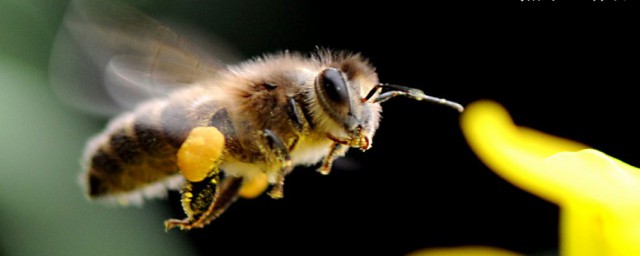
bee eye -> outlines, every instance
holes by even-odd
[[[335,104],[342,105],[348,105],[349,101],[349,92],[345,81],[342,76],[340,71],[334,68],[328,68],[321,74],[319,78],[320,82],[319,86],[321,90],[328,99]]]

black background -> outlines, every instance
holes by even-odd
[[[247,56],[283,50],[310,52],[317,46],[361,52],[376,66],[382,81],[416,87],[430,94],[467,104],[480,99],[491,99],[505,105],[518,124],[582,142],[636,166],[640,166],[636,117],[636,96],[634,88],[638,84],[637,17],[634,1],[513,1],[489,3],[482,1],[431,1],[419,4],[399,1],[365,2],[321,1],[304,3],[297,1],[249,1],[225,3],[217,1],[173,1],[140,8],[155,15],[192,24],[227,40]],[[457,112],[444,107],[402,98],[384,104],[383,119],[370,151],[363,153],[352,149],[346,160],[338,162],[329,176],[321,176],[312,168],[300,167],[287,177],[284,200],[272,200],[266,194],[254,200],[239,200],[223,215],[204,229],[190,231],[188,235],[202,254],[370,254],[399,255],[423,248],[462,245],[489,245],[529,254],[554,253],[558,246],[558,207],[511,185],[486,168],[469,149],[460,131]],[[169,200],[175,216],[182,216],[177,192]]]

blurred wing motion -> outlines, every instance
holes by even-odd
[[[58,97],[75,107],[100,115],[109,116],[131,109],[139,103],[149,98],[165,96],[175,89],[190,85],[202,79],[216,75],[216,71],[223,67],[219,61],[230,63],[238,59],[232,50],[219,40],[197,40],[204,38],[192,32],[184,34],[192,41],[187,41],[167,27],[138,11],[127,6],[110,1],[74,0],[70,4],[53,47],[50,66],[50,77],[53,88]],[[208,51],[217,53],[215,58],[200,46],[205,44]]]

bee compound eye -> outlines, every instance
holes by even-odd
[[[330,101],[335,104],[342,105],[348,105],[349,101],[349,93],[347,85],[340,71],[334,68],[328,68],[321,74],[320,81],[320,87],[323,92],[325,97]]]

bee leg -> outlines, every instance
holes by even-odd
[[[202,227],[208,224],[222,214],[231,204],[237,200],[238,196],[238,192],[242,185],[243,177],[234,177],[228,176],[223,179],[220,189],[216,191],[216,194],[214,198],[214,202],[210,205],[207,210],[195,223],[197,227]]]
[[[202,228],[223,213],[238,197],[238,191],[242,183],[242,177],[226,177],[221,181],[220,172],[213,172],[214,174],[199,182],[186,182],[181,190],[182,198],[182,205],[187,218],[181,220],[177,219],[170,219],[165,222],[165,230],[169,230],[178,226],[181,230],[189,230],[193,228]]]
[[[277,174],[275,182],[269,194],[274,199],[282,198],[283,196],[284,176],[292,170],[292,165],[291,158],[289,152],[282,139],[276,135],[269,129],[264,129],[263,134],[266,140],[272,156],[275,156],[275,160],[279,162],[281,165],[280,169]]]
[[[334,142],[331,147],[329,152],[324,158],[322,162],[322,164],[318,170],[321,174],[326,175],[330,173],[333,161],[344,153],[347,148],[342,144],[335,142]]]
[[[220,176],[219,172],[215,172],[214,175],[211,175],[199,182],[186,181],[181,190],[181,200],[183,209],[188,218],[182,220],[172,219],[165,221],[165,230],[170,230],[171,228],[178,227],[183,230],[193,228],[196,222],[207,210],[209,205],[213,205],[215,200],[215,195],[217,191],[218,184],[220,183]]]
[[[297,131],[302,132],[304,127],[303,119],[304,119],[303,115],[301,112],[300,107],[293,97],[289,97],[287,103],[288,101],[288,110],[289,116],[293,122],[294,127]]]

